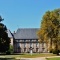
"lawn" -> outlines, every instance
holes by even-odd
[[[31,58],[42,57],[55,56],[57,56],[55,54],[51,54],[50,52],[50,54],[46,53],[42,54],[44,53],[33,53],[32,56],[29,52],[29,54],[27,53],[25,54],[19,54],[15,55],[17,54],[11,55],[0,55],[0,58],[21,58],[22,57],[27,58]]]
[[[55,57],[57,58],[47,58],[47,60],[60,60],[60,57]]]

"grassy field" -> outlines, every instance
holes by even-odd
[[[25,53],[27,54],[19,54],[15,55],[17,54],[11,55],[0,55],[0,58],[21,58],[22,57],[27,58],[31,58],[42,57],[55,56],[57,55],[55,55],[50,53],[50,54],[43,53],[45,54],[41,53],[40,54],[38,53],[33,53],[32,55],[30,54]]]
[[[60,57],[56,58],[58,57],[54,58],[47,58],[47,60],[60,60]]]

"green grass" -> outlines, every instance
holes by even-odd
[[[60,57],[55,57],[57,58],[47,58],[47,60],[60,60]]]
[[[31,58],[42,57],[55,56],[57,56],[53,54],[49,54],[43,53],[45,54],[41,53],[40,54],[38,53],[33,53],[32,56],[29,52],[29,54],[25,53],[27,54],[23,54],[11,55],[0,55],[0,58],[21,58],[22,57],[27,58]]]
[[[31,58],[42,57],[53,56],[55,55],[53,54],[40,54],[36,53],[34,54],[30,55],[32,54],[25,54],[20,56],[20,57]]]

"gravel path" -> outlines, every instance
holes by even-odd
[[[51,58],[56,57],[60,57],[60,56],[53,56],[49,57],[43,57],[31,58],[18,58],[16,59],[25,60],[46,60],[46,58]]]
[[[40,57],[42,58],[20,58],[20,60],[46,60],[45,57]]]

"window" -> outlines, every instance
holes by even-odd
[[[24,49],[26,47],[26,43],[24,43]]]
[[[36,40],[36,47],[38,47],[38,40]]]
[[[24,49],[24,52],[26,52],[26,46]]]
[[[38,52],[38,48],[36,48],[36,52]]]
[[[30,47],[32,47],[32,40],[30,40]]]

